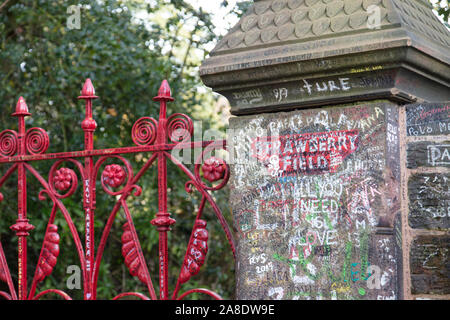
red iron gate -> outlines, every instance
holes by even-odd
[[[127,296],[135,296],[142,299],[158,299],[126,200],[132,195],[139,196],[142,190],[137,184],[145,172],[156,162],[158,171],[158,211],[151,223],[159,231],[159,298],[163,300],[172,299],[181,299],[194,292],[200,292],[220,300],[220,295],[206,289],[193,289],[179,295],[181,285],[189,280],[191,276],[197,274],[204,263],[208,248],[208,232],[202,214],[206,203],[210,204],[223,228],[234,256],[235,248],[233,237],[228,225],[210,193],[224,187],[229,180],[229,166],[221,159],[212,157],[202,162],[204,156],[208,150],[226,148],[226,141],[207,141],[197,142],[189,141],[193,133],[193,121],[186,115],[177,113],[167,117],[166,106],[169,101],[173,101],[168,83],[164,80],[154,100],[160,103],[159,121],[149,117],[140,118],[132,127],[132,139],[137,146],[99,150],[94,148],[94,135],[97,125],[92,112],[92,101],[97,98],[92,82],[87,78],[79,99],[85,99],[86,115],[81,125],[85,136],[85,147],[83,151],[46,154],[49,144],[48,134],[41,128],[25,129],[25,117],[30,115],[24,99],[20,97],[13,115],[18,118],[18,131],[6,130],[0,133],[0,164],[12,164],[0,180],[0,188],[14,171],[18,171],[18,216],[15,224],[10,227],[18,236],[18,277],[17,292],[11,276],[2,246],[0,241],[0,280],[7,283],[10,292],[0,291],[0,296],[12,300],[34,300],[52,292],[66,299],[72,298],[60,289],[49,289],[36,294],[37,286],[54,270],[60,250],[58,228],[54,223],[56,214],[60,212],[68,225],[79,257],[83,279],[84,300],[97,299],[97,283],[100,263],[116,214],[122,208],[126,218],[122,236],[122,252],[126,265],[133,276],[137,277],[148,288],[148,296],[135,292],[120,293],[114,300]],[[167,160],[176,164],[187,176],[189,180],[185,186],[186,192],[193,192],[195,188],[201,195],[201,201],[175,288],[170,297],[168,285],[168,233],[176,222],[168,211]],[[36,178],[43,188],[39,195],[40,201],[48,197],[53,203],[34,277],[28,291],[27,270],[27,238],[34,227],[27,218],[27,172]],[[106,165],[100,176],[101,185],[107,194],[118,198],[103,229],[98,248],[94,247],[94,215],[96,199],[96,181],[104,163],[110,158],[121,164]],[[61,166],[66,162],[72,163],[79,172],[83,187],[83,205],[85,220],[85,242],[83,246],[78,232],[62,200],[74,194],[78,185],[78,176],[73,169]],[[195,163],[195,171],[191,171],[171,154],[172,149],[202,148],[201,156]],[[143,152],[150,153],[151,157],[135,175],[131,164],[122,155]],[[47,181],[30,163],[39,160],[56,160],[50,170]],[[0,192],[0,202],[4,198]],[[76,159],[84,159],[84,163]]]

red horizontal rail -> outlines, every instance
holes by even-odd
[[[62,214],[72,236],[80,261],[82,274],[84,299],[89,300],[96,299],[98,275],[104,249],[117,214],[120,209],[124,211],[126,219],[122,236],[122,255],[131,275],[137,277],[148,289],[149,297],[136,291],[118,294],[114,299],[131,296],[147,299],[157,298],[132,215],[126,203],[128,196],[139,196],[142,190],[138,183],[146,171],[156,162],[158,173],[158,211],[150,222],[159,232],[159,295],[161,299],[181,299],[194,292],[206,294],[220,300],[220,295],[205,289],[191,290],[178,297],[181,285],[197,274],[204,263],[208,248],[207,222],[201,218],[206,203],[211,207],[224,231],[235,257],[235,244],[230,228],[210,193],[224,187],[229,179],[229,168],[223,159],[211,157],[205,160],[209,152],[218,149],[226,149],[226,141],[190,141],[193,134],[193,122],[187,115],[177,113],[167,117],[166,103],[173,100],[167,80],[163,82],[155,100],[160,102],[160,112],[158,121],[149,117],[143,117],[134,124],[132,131],[132,139],[137,146],[103,149],[94,149],[94,133],[97,127],[92,111],[92,100],[97,98],[92,82],[87,78],[79,99],[84,99],[86,107],[85,119],[80,123],[84,132],[85,150],[46,154],[50,142],[47,132],[39,127],[26,130],[25,117],[31,115],[24,100],[21,96],[12,115],[18,118],[18,131],[6,130],[0,132],[0,164],[12,164],[0,179],[0,187],[17,171],[17,221],[11,228],[18,238],[18,278],[12,277],[0,241],[0,280],[7,283],[10,293],[1,291],[0,296],[6,299],[35,300],[47,294],[54,294],[66,299],[72,298],[60,289],[50,289],[36,294],[37,286],[51,274],[57,263],[60,247],[58,228],[55,217],[58,213]],[[198,212],[173,294],[169,295],[169,256],[168,233],[176,222],[171,216],[168,206],[167,161],[174,163],[187,177],[185,192],[199,192],[203,200]],[[30,289],[28,283],[27,238],[34,229],[27,216],[27,172],[36,179],[43,189],[39,193],[39,200],[50,199],[53,204]],[[96,206],[96,188],[98,177],[104,191],[117,200],[103,228],[99,244],[95,248],[94,222]],[[75,224],[62,200],[75,194],[80,176],[83,189],[84,233],[84,247]],[[173,156],[170,151],[185,149],[202,149],[194,164],[195,170],[191,171]],[[132,166],[122,155],[148,152],[153,153],[135,175]],[[27,162],[55,160],[48,175],[48,181]],[[75,169],[60,166],[68,162],[74,165]],[[114,164],[105,165],[107,160],[114,160]],[[13,281],[17,278],[17,294]],[[5,200],[0,192],[0,201]]]
[[[24,162],[48,160],[89,157],[98,156],[110,156],[124,154],[138,153],[149,152],[170,151],[178,149],[216,147],[226,147],[226,140],[220,140],[216,141],[201,141],[184,143],[142,146],[101,149],[67,152],[30,155],[21,155],[5,158],[0,158],[0,163],[11,163]]]

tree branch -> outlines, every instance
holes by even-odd
[[[7,0],[1,4],[0,7],[0,12],[3,8],[4,7],[5,7],[10,0]]]

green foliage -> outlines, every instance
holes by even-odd
[[[84,116],[84,104],[76,99],[85,78],[90,77],[100,98],[94,102],[94,114],[98,124],[95,143],[96,148],[132,146],[130,134],[132,124],[142,116],[158,117],[158,105],[152,101],[163,78],[169,79],[176,102],[169,105],[168,113],[182,112],[192,115],[194,119],[203,120],[203,130],[213,127],[224,130],[220,115],[212,106],[214,100],[210,91],[198,89],[203,87],[198,76],[198,65],[208,53],[203,48],[215,38],[211,16],[202,10],[196,10],[183,0],[136,1],[90,0],[22,0],[2,0],[0,4],[0,122],[3,129],[16,127],[16,122],[10,116],[20,94],[25,97],[33,117],[27,119],[27,125],[45,128],[51,139],[50,152],[83,150],[83,134],[80,124]],[[170,210],[178,221],[169,236],[170,256],[171,290],[178,275],[200,199],[198,195],[189,195],[183,190],[187,179],[174,164],[168,170]],[[228,298],[234,298],[234,263],[224,234],[211,209],[207,209],[204,214],[209,224],[210,235],[208,260],[200,273],[182,287],[182,292],[195,287],[207,287]],[[157,210],[157,176],[153,167],[143,178],[140,183],[144,191],[141,196],[128,201],[155,287],[158,282],[157,262],[158,234],[150,222]],[[146,291],[141,283],[130,276],[123,262],[120,240],[124,218],[122,211],[114,223],[100,270],[98,292],[98,298],[110,298],[124,291]],[[6,199],[0,205],[0,238],[16,284],[17,273],[17,238],[9,228],[17,217],[17,185],[14,174],[0,189]],[[32,277],[51,208],[51,202],[37,199],[41,186],[28,174],[28,212],[31,223],[36,227],[29,237],[29,281]],[[61,236],[61,251],[55,271],[38,287],[38,292],[50,288],[63,288],[74,298],[82,298],[82,290],[66,290],[67,266],[80,263],[70,233],[62,215],[58,212],[56,220]],[[114,203],[97,185],[98,194],[95,227],[97,242]],[[84,234],[84,214],[81,205],[80,187],[73,197],[64,200],[82,238]],[[68,29],[67,24],[68,15],[67,8],[71,5],[78,5],[81,11],[80,29]],[[215,193],[215,198],[230,223],[230,214],[227,201],[228,190]],[[449,2],[441,1],[433,6],[445,21],[449,21]],[[136,170],[142,166],[148,155],[143,154],[128,158]],[[251,2],[242,0],[229,14],[242,15]],[[46,178],[51,162],[32,164]],[[0,290],[7,290],[5,283],[0,283]],[[8,166],[2,165],[0,173],[4,173]],[[229,2],[223,1],[222,6],[227,7]],[[193,298],[206,298],[198,295]]]
[[[130,133],[133,123],[142,116],[158,117],[159,106],[152,101],[163,79],[168,79],[176,102],[169,104],[168,113],[182,112],[204,121],[203,128],[215,127],[223,130],[219,115],[215,114],[212,105],[215,101],[210,91],[197,89],[202,86],[196,69],[207,53],[202,50],[203,46],[214,38],[210,15],[200,10],[196,11],[182,0],[159,1],[149,4],[143,1],[88,1],[38,0],[20,1],[10,0],[0,10],[0,97],[1,105],[0,122],[3,129],[16,129],[15,119],[10,117],[19,96],[23,94],[33,118],[27,118],[27,127],[38,126],[47,130],[50,138],[49,152],[74,151],[84,149],[83,133],[80,124],[84,117],[84,104],[77,99],[85,78],[90,77],[100,98],[94,101],[94,116],[98,124],[95,139],[95,148],[133,146]],[[169,195],[169,210],[178,221],[169,235],[170,287],[173,291],[200,200],[198,194],[188,195],[183,188],[188,179],[175,165],[168,167]],[[181,293],[191,288],[200,287],[210,288],[226,298],[234,298],[234,262],[224,234],[212,210],[207,208],[204,214],[210,234],[208,259],[201,272],[182,287]],[[158,233],[149,223],[157,211],[157,175],[154,165],[139,182],[144,191],[140,197],[132,197],[128,202],[151,273],[154,286],[158,289]],[[122,292],[135,291],[145,292],[144,286],[130,275],[123,262],[120,239],[125,218],[121,211],[113,226],[103,258],[98,283],[98,298],[110,298]],[[31,282],[51,208],[51,200],[39,201],[38,195],[41,188],[36,180],[28,173],[28,213],[30,221],[36,228],[29,237],[29,281]],[[16,284],[17,280],[17,238],[9,228],[17,218],[17,176],[13,175],[1,190],[6,199],[0,205],[0,237]],[[62,215],[59,211],[56,220],[61,236],[61,251],[55,271],[38,287],[38,292],[51,288],[60,288],[79,300],[83,297],[81,290],[68,290],[66,267],[80,264],[71,235]],[[106,195],[98,182],[95,221],[96,244],[116,200]],[[84,217],[80,184],[75,195],[63,201],[76,225],[81,238],[84,239]],[[66,26],[68,17],[67,8],[71,5],[81,5],[81,29],[71,29]],[[227,200],[228,190],[215,193],[216,200],[231,225]],[[140,154],[133,157],[127,156],[136,173],[150,155]],[[32,164],[46,179],[52,162],[40,162]],[[0,173],[4,174],[8,166],[2,165]],[[8,291],[4,284],[0,282],[0,290]],[[137,19],[140,13],[150,19]]]
[[[435,10],[438,14],[443,20],[447,27],[450,28],[450,26],[449,22],[450,22],[449,18],[450,14],[450,10],[448,0],[439,0],[436,4],[435,2],[437,1],[429,1],[432,3]]]

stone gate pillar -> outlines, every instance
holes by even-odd
[[[230,203],[238,242],[236,274],[237,299],[399,299],[449,297],[449,224],[450,108],[447,103],[450,99],[450,37],[446,27],[439,22],[426,0],[256,0],[238,23],[220,42],[199,70],[204,83],[229,99],[232,109],[229,140],[232,166]]]

